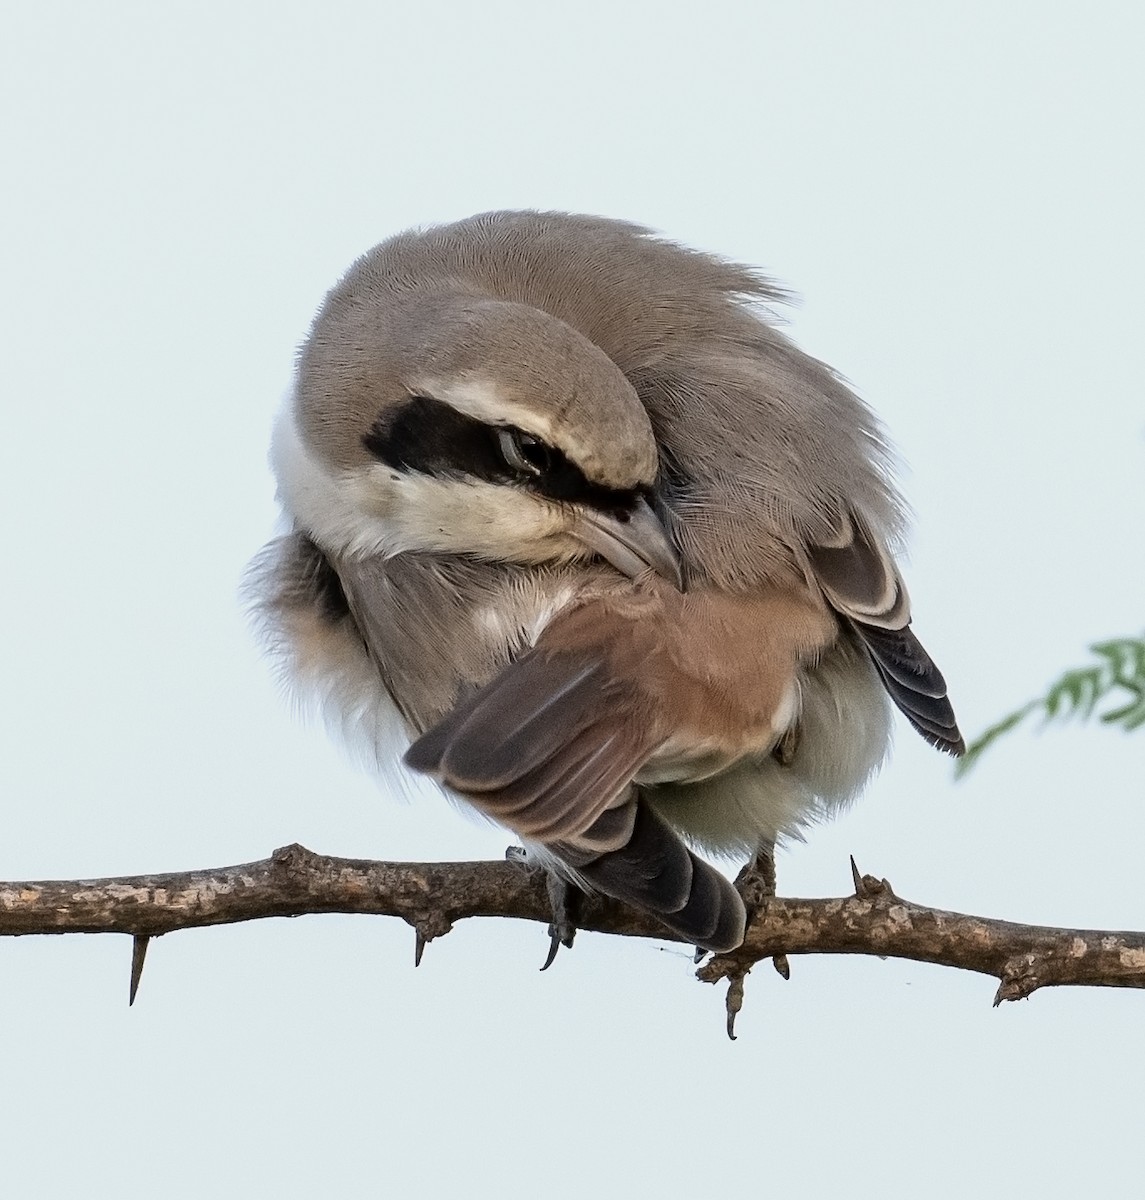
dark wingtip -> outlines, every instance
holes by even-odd
[[[419,772],[432,775],[440,771],[443,758],[449,743],[450,731],[439,724],[417,739],[407,750],[403,756],[403,762],[412,769]]]
[[[955,740],[941,744],[938,748],[953,757],[958,758],[963,756],[966,751],[966,746],[963,738],[959,735]]]
[[[684,907],[669,917],[660,914],[660,918],[667,927],[695,944],[715,953],[729,952],[743,944],[746,928],[746,909],[739,894],[727,879],[707,863],[692,855],[693,877],[691,893]]]
[[[643,798],[637,802],[635,819],[628,843],[587,863],[571,864],[590,886],[647,912],[680,937],[713,952],[725,952],[740,946],[745,935],[746,912],[742,899],[731,883],[709,864],[692,853],[675,832]],[[559,855],[560,847],[550,847]]]
[[[912,726],[928,743],[943,752],[958,758],[965,753],[965,744],[959,729],[951,705],[945,696],[938,699],[925,698],[920,702],[919,698],[906,692],[884,676],[883,681],[891,697]]]
[[[925,728],[912,718],[909,713],[904,712],[913,727],[923,738],[926,742],[940,751],[956,758],[962,757],[966,751],[965,743],[956,726],[949,732],[937,733]]]
[[[855,621],[854,626],[864,644],[888,694],[916,731],[930,744],[945,753],[958,757],[965,753],[965,744],[961,735],[942,674],[909,627],[891,630]]]

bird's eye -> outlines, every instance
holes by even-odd
[[[505,427],[497,431],[500,451],[506,463],[515,471],[523,475],[538,476],[548,470],[551,464],[551,452],[549,447],[539,439],[513,427]]]

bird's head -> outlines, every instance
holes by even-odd
[[[677,551],[651,505],[658,464],[657,447],[647,413],[628,379],[600,349],[569,325],[534,307],[457,291],[364,293],[344,282],[327,300],[300,355],[295,392],[277,427],[273,456],[282,501],[293,517],[329,553],[359,557],[414,551],[469,555],[493,561],[532,564],[569,562],[598,555],[631,577],[650,569],[680,585]]]

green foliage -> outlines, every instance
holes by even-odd
[[[1121,638],[1094,644],[1089,649],[1097,660],[1088,666],[1068,671],[1052,684],[1043,697],[1031,701],[996,722],[970,743],[965,754],[956,764],[956,777],[963,777],[978,760],[986,749],[1032,714],[1041,711],[1044,723],[1054,719],[1091,718],[1100,704],[1112,699],[1115,705],[1101,712],[1098,718],[1105,724],[1118,725],[1128,732],[1145,725],[1145,636],[1138,638]]]

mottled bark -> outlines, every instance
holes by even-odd
[[[135,936],[131,991],[138,985],[147,938],[181,929],[275,917],[334,912],[397,916],[415,928],[418,957],[425,943],[449,931],[455,921],[472,917],[510,917],[547,923],[551,914],[544,876],[513,862],[393,863],[325,857],[294,844],[278,850],[267,860],[213,870],[95,880],[0,883],[0,935],[71,933],[121,933]],[[836,899],[764,898],[740,950],[709,959],[696,972],[706,982],[730,979],[729,1022],[742,999],[742,977],[758,960],[796,954],[870,954],[933,963],[982,973],[1000,980],[994,1003],[1025,997],[1041,986],[1062,985],[1145,987],[1145,933],[1081,930],[1023,925],[929,908],[900,899],[886,883],[855,872],[855,895]],[[579,908],[578,923],[584,929],[627,936],[674,940],[658,923],[603,897],[590,897]]]

